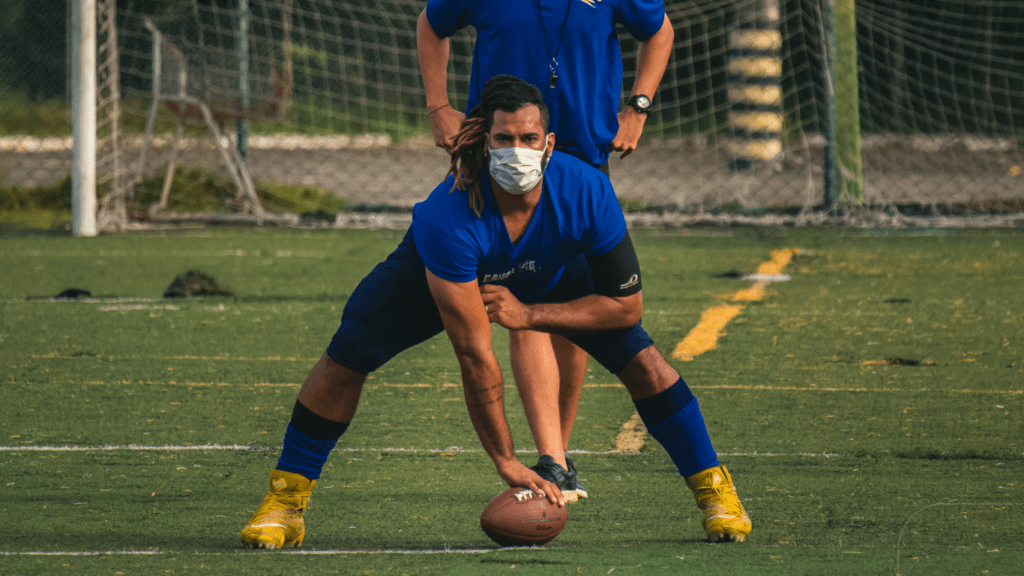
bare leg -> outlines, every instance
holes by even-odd
[[[349,423],[353,419],[366,376],[340,365],[324,354],[310,372],[298,394],[298,400],[317,415],[334,422]]]
[[[679,380],[680,375],[664,358],[653,345],[639,352],[619,375],[619,379],[623,382],[633,399],[641,399],[653,396],[669,388]]]
[[[660,431],[653,435],[676,463],[688,486],[694,494],[696,503],[703,513],[701,523],[709,542],[743,542],[752,529],[750,519],[738,497],[732,478],[725,466],[716,462],[701,470],[701,462],[707,463],[709,456],[717,460],[700,411],[694,411],[684,422],[671,419],[658,421]],[[637,354],[619,375],[634,400],[642,400],[656,395],[670,388],[681,379],[679,375],[655,348],[651,346]],[[684,413],[681,408],[676,417]],[[638,404],[638,412],[644,417]]]
[[[270,490],[258,509],[240,534],[240,538],[245,547],[276,548],[301,545],[305,534],[304,514],[308,500],[317,480],[306,477],[295,471],[278,469],[270,471]],[[338,364],[324,354],[308,375],[298,395],[299,401],[307,408],[322,418],[341,423],[349,423],[353,418],[365,379],[364,375],[355,372]],[[288,451],[287,434],[283,453]]]
[[[514,377],[539,454],[551,456],[556,462],[565,467],[559,404],[559,368],[549,334],[531,331],[510,331],[510,361]]]
[[[559,377],[559,404],[562,445],[562,450],[567,451],[569,447],[569,441],[576,415],[583,382],[586,375],[586,369],[588,358],[588,354],[564,337],[552,333],[551,342],[558,365]]]
[[[539,332],[527,331],[510,331],[510,347],[512,371],[540,455],[550,455],[560,466],[567,467],[563,453],[568,449],[569,441],[578,406],[588,355],[582,350],[563,337]]]

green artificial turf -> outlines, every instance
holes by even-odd
[[[1024,234],[1017,230],[887,230],[694,228],[632,231],[644,273],[644,324],[666,356],[699,320],[704,310],[750,284],[734,276],[752,272],[778,248],[804,250],[785,269],[792,281],[770,283],[764,300],[748,303],[726,327],[716,349],[674,365],[694,389],[721,459],[730,469],[755,527],[744,545],[706,545],[692,500],[664,450],[649,437],[638,454],[614,454],[617,434],[633,413],[627,394],[611,375],[591,361],[572,442],[591,500],[570,505],[568,528],[546,548],[498,550],[477,527],[479,512],[503,486],[476,438],[462,400],[458,363],[444,334],[400,355],[369,379],[354,422],[328,463],[310,506],[305,552],[241,550],[236,536],[264,494],[299,385],[335,331],[345,300],[361,278],[400,241],[401,231],[236,229],[78,237],[0,237],[0,509],[4,574],[230,573],[447,574],[897,574],[1013,574],[1023,563],[1024,404],[1022,397]],[[507,336],[495,328],[495,352],[506,373],[506,407],[516,445],[528,465],[536,456],[508,368]],[[202,270],[236,295],[186,300],[160,298],[174,276]],[[50,299],[67,288],[87,289],[94,297],[77,302]]]

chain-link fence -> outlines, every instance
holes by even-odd
[[[613,184],[626,205],[657,205],[660,212],[695,218],[715,213],[742,217],[789,213],[808,223],[826,200],[829,126],[845,118],[859,122],[861,167],[840,163],[836,170],[847,179],[861,175],[863,197],[845,207],[869,206],[877,213],[947,214],[1021,212],[1024,199],[1024,6],[1017,0],[856,1],[857,107],[842,98],[831,109],[827,31],[831,25],[825,0],[668,0],[665,7],[676,34],[672,55],[638,152],[610,164]],[[432,145],[415,49],[415,22],[424,0],[172,0],[122,0],[117,2],[115,44],[101,60],[100,80],[116,85],[100,116],[110,121],[105,136],[115,136],[113,166],[130,191],[132,181],[164,174],[169,165],[206,168],[226,176],[232,171],[201,112],[205,106],[225,141],[235,135],[236,119],[248,121],[247,170],[255,181],[317,186],[359,204],[386,204],[407,207],[422,199],[447,170],[447,156]],[[53,1],[13,0],[14,16],[0,27],[5,37],[27,39],[0,60],[8,93],[27,99],[61,98],[66,79],[66,4]],[[65,177],[71,167],[68,137],[0,139],[0,174],[8,184],[32,185]],[[464,103],[475,36],[470,29],[452,37],[448,92],[457,108]],[[624,95],[631,89],[638,43],[622,31],[620,37],[625,65]],[[28,39],[27,25],[47,32]]]
[[[0,146],[0,184],[31,186],[51,182],[66,177],[69,171],[70,145],[70,128],[66,97],[69,75],[67,62],[68,22],[68,3],[64,0],[5,0],[0,11],[0,136],[8,136]],[[30,138],[12,139],[12,135],[26,135]],[[43,141],[42,136],[52,137]]]
[[[31,101],[48,100],[63,100],[66,92],[67,76],[67,35],[68,3],[64,0],[5,0],[0,21],[0,90]]]

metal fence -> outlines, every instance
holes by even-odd
[[[408,207],[422,199],[446,172],[447,156],[431,144],[415,50],[415,21],[423,0],[248,0],[244,42],[236,1],[120,1],[111,32],[116,40],[99,74],[114,85],[99,114],[109,121],[104,137],[112,137],[109,181],[130,188],[139,178],[161,176],[170,162],[228,174],[206,127],[187,127],[174,146],[176,121],[186,114],[161,103],[148,137],[145,132],[154,94],[154,36],[146,21],[161,31],[189,69],[192,95],[222,112],[225,135],[235,134],[233,110],[274,105],[273,114],[248,115],[248,170],[256,181],[316,186],[358,203]],[[825,199],[830,89],[826,0],[668,0],[665,7],[676,33],[672,56],[639,150],[624,160],[611,160],[612,182],[627,207],[647,208],[646,217],[684,223],[711,218],[770,222],[781,214],[796,222],[820,222]],[[1014,0],[938,0],[932,2],[862,0],[856,1],[857,105],[837,101],[838,114],[859,117],[863,197],[829,207],[828,214],[873,212],[870,222],[893,223],[902,217],[1020,213],[1024,208],[1024,5]],[[0,59],[1,86],[24,99],[58,98],[66,84],[65,3],[17,1],[13,22],[51,28]],[[0,139],[0,172],[5,184],[34,185],[65,177],[70,169],[70,139],[21,135]],[[472,30],[453,36],[449,90],[454,104],[464,102],[474,39]],[[622,32],[625,95],[632,84],[638,42]],[[242,67],[253,85],[244,104],[237,94],[214,94],[215,80],[235,85]]]

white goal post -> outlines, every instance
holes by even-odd
[[[73,136],[72,203],[72,233],[77,236],[93,236],[97,235],[96,216],[97,197],[96,192],[96,86],[97,78],[96,55],[96,0],[80,0],[72,2],[72,114]]]

